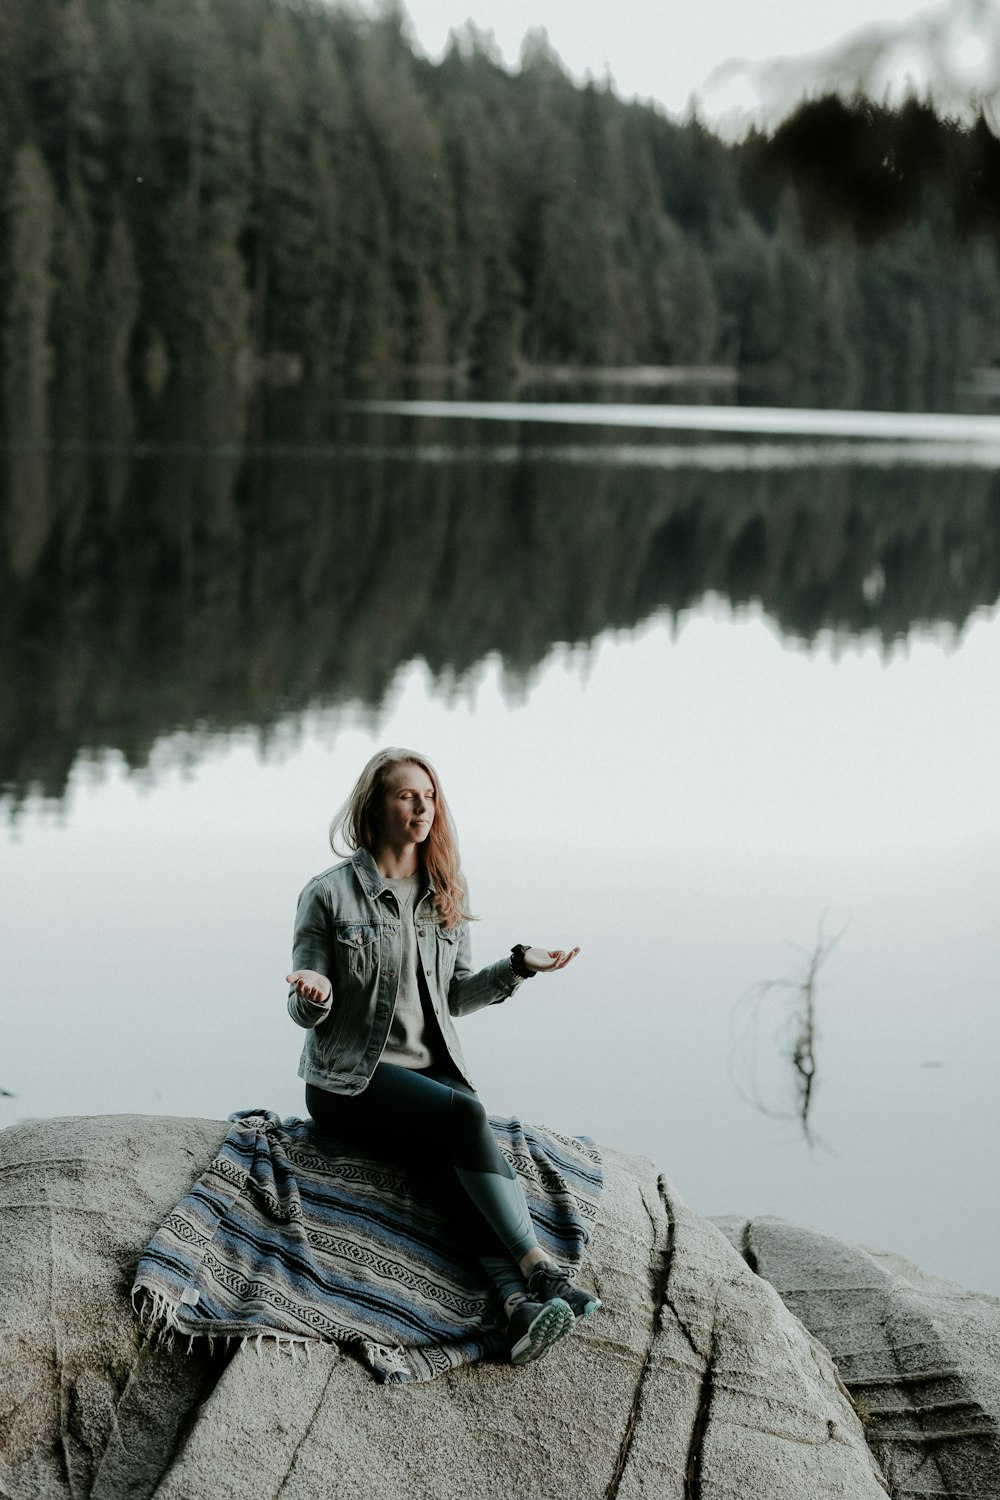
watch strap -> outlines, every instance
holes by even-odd
[[[513,946],[510,953],[510,964],[514,974],[523,979],[535,978],[536,971],[528,967],[525,962],[525,952],[528,945],[520,944]]]

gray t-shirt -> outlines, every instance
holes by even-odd
[[[419,1069],[430,1067],[435,1060],[433,1048],[433,1030],[426,1022],[418,978],[418,957],[414,919],[414,905],[423,881],[419,875],[397,879],[385,879],[385,885],[396,894],[400,909],[401,931],[401,957],[397,998],[386,1045],[380,1060],[404,1067]]]

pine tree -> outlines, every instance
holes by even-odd
[[[7,500],[4,517],[11,571],[17,576],[27,576],[44,548],[50,521],[47,462],[44,450],[48,435],[48,392],[52,354],[49,331],[52,290],[51,261],[56,212],[55,191],[38,147],[28,142],[15,155],[7,205],[7,238],[3,280],[6,293],[0,337],[4,429],[9,446],[6,458]]]
[[[131,236],[120,210],[112,220],[94,294],[90,368],[91,376],[91,404],[96,428],[105,440],[124,441],[131,430],[131,361],[132,345],[141,303],[141,288]]]
[[[47,427],[47,393],[52,363],[49,321],[53,295],[51,264],[56,217],[56,196],[46,165],[37,147],[29,143],[22,146],[15,155],[6,208],[7,244],[3,278],[5,293],[2,331],[3,391],[9,436],[41,442]]]

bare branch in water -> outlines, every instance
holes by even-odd
[[[805,963],[799,976],[761,981],[737,1001],[732,1022],[737,1033],[727,1062],[731,1082],[741,1097],[757,1111],[774,1119],[798,1119],[808,1145],[820,1144],[810,1122],[817,1071],[817,1032],[816,1009],[818,978],[824,964],[843,936],[846,926],[830,938],[825,934],[825,918],[821,918],[815,943],[811,949],[800,949]],[[778,1107],[766,1101],[758,1078],[758,1051],[760,1026],[766,1003],[776,997],[780,1002],[781,1020],[774,1036],[780,1055],[791,1064],[794,1107]]]

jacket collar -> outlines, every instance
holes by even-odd
[[[388,889],[371,852],[363,847],[357,850],[352,857],[352,864],[358,878],[369,899],[376,900]],[[420,873],[422,874],[424,883],[421,895],[435,892],[435,886],[421,866]]]

